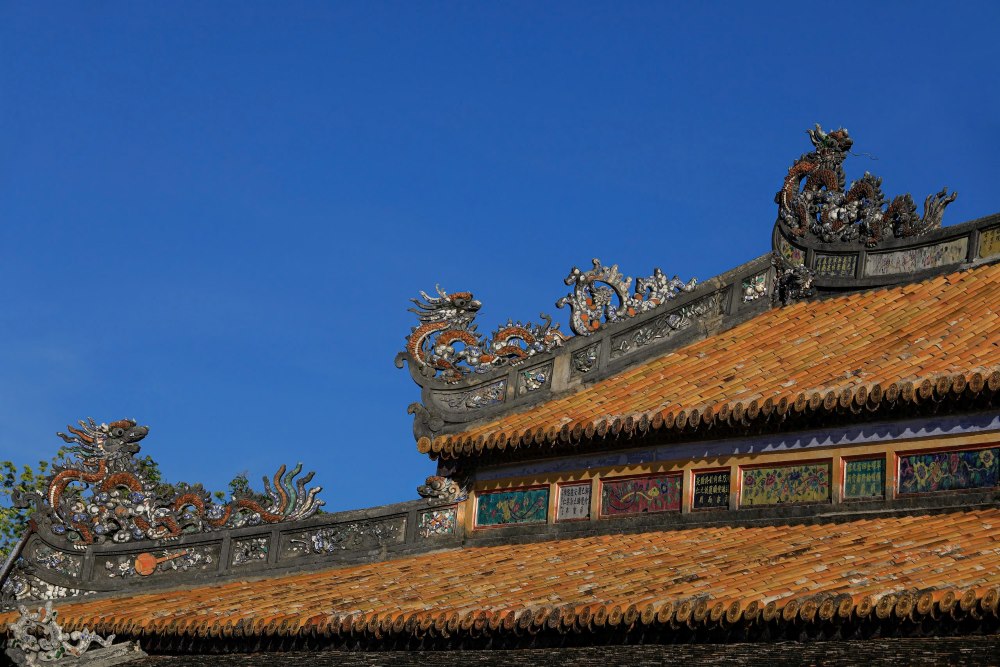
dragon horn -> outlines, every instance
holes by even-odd
[[[279,494],[279,503],[278,508],[279,512],[283,513],[285,508],[287,505],[287,495],[281,484],[282,476],[286,469],[286,467],[283,463],[273,477],[274,490]]]
[[[308,493],[301,506],[289,519],[298,520],[308,518],[317,512],[321,506],[325,505],[324,501],[315,498],[318,493],[322,491],[322,487],[313,487]]]
[[[90,444],[94,444],[94,439],[89,435],[85,432],[79,429],[75,428],[71,426],[67,426],[67,428],[70,432],[74,434],[84,441]]]
[[[273,490],[270,481],[266,475],[262,477],[266,494],[270,499],[272,504],[270,510],[273,514],[280,504],[280,500],[278,494]]]
[[[297,497],[299,497],[300,505],[306,500],[306,494],[305,485],[310,482],[314,475],[314,471],[311,471],[296,482]]]
[[[302,467],[302,463],[297,463],[297,465],[290,471],[286,474],[283,480],[283,485],[289,497],[286,507],[286,512],[295,508],[298,500],[298,495],[294,487],[291,482],[292,479],[301,472]]]

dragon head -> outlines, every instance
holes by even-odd
[[[423,300],[414,298],[410,300],[418,307],[409,309],[409,311],[415,313],[422,323],[441,322],[447,322],[455,328],[467,328],[474,318],[476,313],[481,307],[481,302],[474,299],[471,292],[457,292],[449,294],[442,290],[439,285],[435,287],[439,297],[432,297],[423,291],[419,292]]]
[[[820,125],[817,122],[814,129],[807,130],[812,143],[819,153],[846,153],[853,145],[853,141],[846,128],[839,128],[828,133],[823,131]]]
[[[127,457],[136,454],[141,447],[137,444],[149,433],[148,426],[139,426],[134,419],[123,419],[107,424],[97,424],[92,417],[85,420],[78,421],[79,427],[67,426],[68,431],[74,435],[56,432],[63,441],[72,445],[68,450],[83,459],[97,459]]]

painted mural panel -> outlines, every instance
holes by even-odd
[[[806,251],[792,245],[782,236],[778,234],[778,251],[781,256],[790,263],[800,265],[805,263]]]
[[[528,523],[544,523],[547,519],[548,502],[549,492],[548,488],[538,488],[486,493],[479,495],[477,505],[477,526],[493,526]]]
[[[981,231],[979,239],[979,257],[985,258],[1000,254],[1000,227],[995,227],[990,229]]]
[[[817,463],[746,469],[742,470],[741,506],[746,507],[750,506],[795,503],[823,502],[830,500],[831,486],[831,463]]]
[[[846,462],[845,467],[844,498],[884,498],[885,478],[885,459],[881,457],[864,460],[851,460]]]
[[[998,482],[998,459],[1000,448],[914,454],[900,456],[898,488],[900,494],[920,493],[994,487]]]
[[[730,492],[730,470],[709,472],[694,474],[693,509],[728,508]]]
[[[602,482],[601,515],[612,516],[680,510],[682,480],[680,474],[669,474],[619,480],[610,480]]]
[[[962,238],[930,246],[892,252],[878,253],[872,253],[867,256],[866,275],[889,275],[922,270],[961,262],[966,259],[968,244],[968,238]]]

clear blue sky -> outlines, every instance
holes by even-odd
[[[999,211],[1000,160],[1000,3],[533,3],[274,2],[58,3],[0,0],[0,457],[28,463],[50,456],[60,443],[53,433],[75,419],[135,417],[152,428],[143,450],[158,459],[169,478],[220,487],[244,469],[256,480],[285,461],[316,469],[330,510],[408,500],[434,465],[416,452],[406,405],[418,398],[417,386],[391,363],[414,321],[406,301],[421,289],[471,290],[483,303],[480,329],[547,310],[567,322],[553,306],[569,268],[598,257],[634,276],[662,270],[702,280],[769,250],[775,193],[790,162],[811,147],[803,131],[815,122],[850,129],[859,155],[847,160],[848,179],[876,172],[890,195],[912,191],[917,201],[946,184],[960,193],[944,219],[947,225]]]

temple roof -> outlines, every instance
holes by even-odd
[[[463,431],[418,440],[419,451],[442,458],[515,449],[567,451],[586,441],[617,436],[623,430],[629,435],[677,431],[696,436],[713,429],[766,421],[775,424],[801,414],[848,411],[861,413],[1000,390],[1000,263],[938,276],[924,281],[795,304],[766,311],[739,325],[669,352],[622,373],[511,414],[469,425]]]
[[[169,643],[247,637],[397,638],[482,636],[521,633],[591,633],[614,627],[624,632],[653,628],[676,632],[681,628],[769,622],[820,623],[871,618],[917,618],[931,614],[996,614],[1000,581],[1000,509],[990,503],[972,509],[945,508],[909,514],[875,514],[781,525],[722,525],[453,549],[363,565],[162,591],[66,602],[58,607],[65,631],[82,628]],[[17,615],[7,612],[0,620],[5,629]]]

